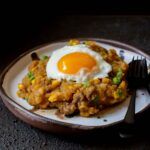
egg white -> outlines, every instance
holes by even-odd
[[[65,46],[53,52],[48,62],[46,67],[47,77],[50,78],[59,80],[66,79],[67,81],[72,80],[78,82],[83,82],[92,78],[103,78],[108,76],[108,74],[112,69],[111,65],[104,60],[101,55],[97,53],[92,50],[87,46],[83,44],[78,44],[80,45],[69,46]],[[73,52],[82,52],[87,54],[91,56],[96,60],[98,69],[96,71],[92,72],[88,72],[87,73],[86,68],[79,69],[81,70],[76,74],[72,75],[68,74],[65,74],[59,71],[57,65],[58,61],[64,56],[71,53],[75,53]]]

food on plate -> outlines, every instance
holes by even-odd
[[[78,40],[70,40],[67,45],[61,48],[54,51],[51,56],[45,56],[39,60],[37,59],[33,60],[29,66],[27,75],[23,78],[22,82],[18,84],[18,88],[17,95],[21,98],[25,99],[30,105],[35,106],[36,109],[49,109],[56,108],[59,113],[67,116],[78,115],[86,117],[96,115],[103,109],[123,101],[128,96],[127,89],[127,83],[125,79],[128,68],[128,66],[119,56],[114,49],[107,50],[94,41],[86,41],[82,42]]]

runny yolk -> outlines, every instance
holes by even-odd
[[[96,60],[91,56],[85,53],[81,52],[73,52],[75,53],[71,53],[64,56],[59,60],[57,65],[60,72],[67,74],[75,74],[81,69],[86,68],[88,72],[92,71],[93,67],[97,66],[96,65]]]

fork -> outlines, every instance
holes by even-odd
[[[134,60],[134,56],[132,60],[129,64],[129,68],[127,73],[127,77],[126,78],[128,82],[128,86],[131,90],[132,88],[133,93],[131,97],[127,112],[124,119],[124,128],[122,128],[123,130],[119,133],[120,137],[125,138],[132,137],[134,134],[134,130],[135,112],[135,108],[136,90],[140,87],[147,87],[148,78],[147,63],[146,59],[145,58],[140,60],[139,61],[138,56],[136,60]]]

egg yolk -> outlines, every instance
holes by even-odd
[[[92,71],[93,67],[96,67],[96,60],[91,56],[85,53],[81,52],[73,52],[75,53],[71,53],[64,56],[59,60],[57,65],[60,72],[67,74],[74,74],[78,73],[80,69],[86,68],[88,72]]]

